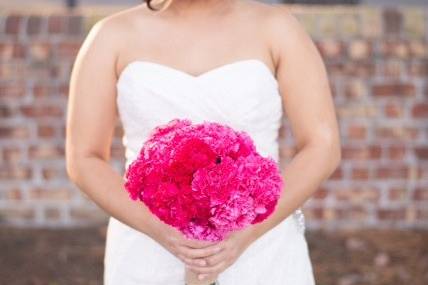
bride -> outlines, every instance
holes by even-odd
[[[184,272],[192,272],[197,278],[194,284],[205,284],[212,279],[222,285],[311,285],[315,283],[305,235],[300,207],[332,173],[338,165],[341,157],[338,127],[332,98],[324,65],[315,45],[286,5],[280,4],[267,4],[251,0],[168,0],[164,1],[148,1],[101,19],[91,29],[79,51],[71,73],[66,131],[66,163],[68,176],[82,191],[110,216],[107,234],[104,263],[104,283],[110,285],[152,284],[183,285],[186,281]],[[109,164],[111,144],[116,120],[120,119],[124,129],[123,142],[125,148],[126,166],[135,158],[140,147],[152,129],[175,118],[190,118],[194,123],[210,120],[228,124],[237,129],[246,131],[254,139],[258,152],[279,162],[278,133],[284,112],[287,116],[296,142],[296,151],[290,162],[281,170],[286,185],[274,213],[262,222],[233,233],[226,239],[218,243],[187,239],[176,229],[163,223],[152,214],[144,204],[132,201],[124,189],[122,176]]]

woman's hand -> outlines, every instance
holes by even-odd
[[[257,235],[252,226],[246,228],[232,233],[225,239],[217,243],[214,247],[220,248],[220,251],[205,255],[193,258],[188,258],[188,256],[182,257],[189,269],[199,274],[202,279],[210,276],[214,276],[218,275],[234,263],[249,245],[257,239]],[[189,250],[190,255],[196,256],[196,251],[192,249]]]
[[[175,256],[184,262],[185,264],[187,260],[194,260],[196,264],[203,264],[202,258],[215,254],[223,248],[220,247],[218,242],[205,241],[193,239],[189,239],[185,236],[179,231],[177,229],[162,222],[159,222],[150,233],[150,236]]]

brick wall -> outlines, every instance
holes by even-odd
[[[328,70],[339,119],[342,137],[343,159],[337,170],[305,205],[306,221],[309,228],[380,227],[428,227],[428,11],[420,7],[396,9],[364,6],[356,7],[296,7],[296,14],[312,36],[324,57]],[[64,127],[69,75],[75,55],[91,25],[104,14],[93,11],[72,13],[4,12],[0,14],[0,216],[2,223],[20,226],[71,226],[103,222],[107,217],[67,179],[64,162]],[[285,117],[280,135],[282,163],[286,163],[293,153],[293,140],[288,122]],[[112,166],[122,173],[124,151],[121,145],[122,130],[118,122],[112,147],[113,155]]]

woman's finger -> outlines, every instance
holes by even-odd
[[[199,274],[211,274],[218,273],[222,271],[227,262],[224,260],[221,261],[214,266],[206,267],[202,267],[188,266],[188,268],[195,272]]]
[[[184,246],[179,246],[178,248],[179,254],[180,254],[187,258],[192,259],[205,257],[210,256],[219,252],[224,248],[220,245],[214,244],[216,245],[212,245],[202,248],[192,248]]]
[[[183,257],[184,262],[186,265],[201,266],[206,266],[207,264],[207,263],[204,258],[191,259],[186,257]]]
[[[181,242],[181,245],[186,246],[192,248],[202,248],[217,244],[220,242],[207,241],[203,240],[191,239],[184,237]]]
[[[227,259],[228,255],[228,254],[227,250],[221,250],[221,251],[217,253],[210,256],[206,257],[205,258],[206,265],[204,266],[214,266],[221,262],[222,261]]]
[[[191,259],[184,257],[184,258],[186,265],[187,265],[191,266],[197,270],[201,269],[202,268],[213,267],[217,265],[219,263],[228,259],[228,255],[226,251],[222,250],[224,251],[221,251],[217,254],[212,255],[208,257],[196,259]]]

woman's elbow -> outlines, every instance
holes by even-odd
[[[78,164],[79,159],[76,155],[72,155],[68,153],[66,153],[65,160],[65,166],[67,175],[70,180],[71,181],[75,183],[76,183],[78,179],[79,167],[79,162]]]
[[[325,144],[328,146],[328,150],[329,158],[328,160],[330,165],[330,173],[328,174],[331,174],[337,169],[341,162],[342,156],[342,151],[340,138],[337,134],[337,136],[332,135]]]
[[[75,146],[71,146],[71,143],[66,142],[65,153],[65,163],[66,173],[71,182],[77,183],[78,180],[81,172],[82,164],[84,160],[84,156],[81,153],[81,151],[77,151],[77,149]]]

